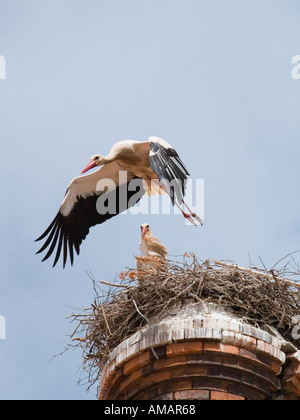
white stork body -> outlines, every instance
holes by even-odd
[[[153,179],[158,187],[170,195],[173,204],[180,206],[176,201],[184,203],[185,185],[188,174],[187,170],[174,149],[165,141],[156,137],[150,137],[148,142],[141,142],[130,140],[122,141],[115,144],[107,156],[95,155],[82,173],[101,165],[99,170],[87,175],[75,178],[68,187],[64,200],[56,217],[45,232],[36,240],[38,241],[46,238],[44,245],[37,253],[41,253],[49,247],[48,251],[43,261],[49,258],[57,246],[56,254],[53,266],[55,266],[63,250],[63,267],[66,263],[68,252],[72,266],[74,258],[74,250],[79,254],[81,244],[92,226],[102,223],[136,204],[146,192],[150,194],[157,193],[159,189],[151,189],[151,183]],[[115,201],[115,211],[106,213],[98,212],[97,201],[101,195],[102,202],[108,201],[113,197]],[[194,224],[193,217],[201,223],[201,219],[190,211],[190,215],[181,210],[184,216]],[[105,190],[99,188],[99,183],[109,180],[112,187]],[[138,188],[138,192],[131,189],[130,184],[134,179]],[[170,187],[170,182],[175,182],[175,188]],[[125,202],[118,197],[126,197]]]
[[[153,236],[152,235],[150,228],[148,224],[145,223],[141,225],[141,235],[140,246],[141,256],[137,257],[136,258],[137,269],[139,272],[138,276],[139,280],[143,280],[143,274],[141,272],[149,272],[153,270],[157,271],[158,269],[163,268],[167,269],[168,267],[167,256],[168,252],[166,248],[159,239]]]
[[[141,235],[140,246],[141,256],[144,257],[157,257],[165,259],[168,253],[168,252],[165,246],[161,243],[159,239],[153,236],[152,235],[150,228],[148,224],[142,224],[141,227]]]
[[[132,173],[137,177],[143,179],[147,182],[152,179],[159,179],[157,173],[153,171],[152,167],[149,163],[150,149],[150,142],[140,142],[132,140],[125,140],[117,143],[113,146],[108,156],[106,157],[100,157],[100,164],[106,164],[112,162],[117,162],[123,170]]]

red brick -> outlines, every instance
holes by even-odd
[[[221,352],[221,343],[217,342],[214,342],[210,341],[208,342],[204,342],[204,352]]]
[[[187,355],[187,364],[195,364],[193,365],[201,364],[218,365],[222,365],[223,361],[223,356],[222,354],[218,354],[206,353],[205,354],[201,353],[202,354],[197,354]],[[235,359],[235,364],[236,362],[236,357]]]
[[[139,383],[134,386],[129,388],[126,395],[128,401],[129,400],[135,399],[135,396],[140,392],[141,388],[140,383]]]
[[[105,387],[108,388],[110,384],[114,381],[114,382],[119,381],[117,380],[123,376],[123,369],[121,368],[122,369],[117,369],[114,371],[109,371],[109,373],[106,377],[102,382]]]
[[[244,386],[241,384],[229,384],[228,389],[229,392],[233,394],[239,395],[245,398],[245,399],[254,400],[264,400],[266,397],[265,393],[263,393],[258,390],[248,386]]]
[[[239,353],[239,348],[235,346],[227,344],[221,344],[223,343],[209,341],[204,343],[204,352],[218,352],[228,354],[237,355],[238,357]]]
[[[166,352],[169,357],[177,355],[188,354],[197,354],[202,352],[203,348],[203,344],[200,340],[195,342],[182,342],[168,345],[167,348]]]
[[[108,384],[106,392],[105,391],[104,395],[109,395],[114,392],[115,392],[115,388],[116,390],[123,379],[124,380],[126,378],[123,374],[123,369],[121,368],[117,370],[117,371]]]
[[[143,370],[144,369],[140,368],[136,370],[135,370],[120,383],[120,392],[122,393],[126,392],[129,386],[132,387],[137,381],[142,379],[143,375]]]
[[[174,398],[177,400],[208,400],[210,396],[209,394],[210,394],[208,390],[202,390],[193,389],[189,390],[186,390],[178,391],[174,393]]]
[[[160,394],[162,395],[157,396],[152,400],[174,400],[174,396],[173,392],[169,392],[171,393]]]
[[[273,360],[271,355],[265,354],[258,352],[256,352],[256,357],[259,362],[261,362],[267,366],[271,368]]]
[[[171,378],[179,378],[190,377],[207,376],[207,368],[206,366],[198,365],[185,365],[187,366],[176,367],[178,368],[173,368],[171,371]]]
[[[170,371],[160,371],[156,373],[155,373],[143,378],[141,385],[142,389],[144,389],[150,386],[155,384],[159,384],[161,382],[166,381],[170,379],[171,375]]]
[[[138,399],[141,400],[149,400],[156,399],[157,395],[158,397],[158,392],[157,388],[150,390],[142,394]]]
[[[242,348],[240,350],[240,356],[245,358],[250,359],[256,362],[257,362],[257,358],[255,353],[252,352]]]
[[[104,398],[102,399],[107,400],[118,400],[120,397],[120,393],[119,386],[115,388],[114,387],[108,392],[106,394]]]
[[[153,370],[156,371],[162,369],[170,368],[176,366],[181,365],[185,365],[186,363],[186,356],[184,355],[180,356],[175,356],[170,358],[157,360],[153,362]]]
[[[146,376],[153,372],[153,364],[151,361],[151,363],[144,366],[143,369],[143,376]]]
[[[150,360],[150,350],[147,351],[139,355],[125,364],[123,368],[123,373],[126,375],[130,374],[132,372],[137,369],[146,365]]]
[[[259,375],[260,370],[263,369],[271,372],[273,364],[273,360],[266,355],[261,353],[255,353],[242,348],[240,350],[240,361],[239,363],[241,367],[243,358],[245,360],[247,359],[252,362],[258,367],[256,368],[253,366],[252,370],[258,373]]]
[[[221,350],[223,353],[235,355],[239,356],[240,350],[238,347],[232,345],[226,344],[221,344]]]
[[[254,374],[259,373],[262,371],[264,374],[265,370],[261,366],[259,367],[254,363],[253,363],[252,359],[249,359],[240,357],[238,361],[238,365],[239,369],[243,371],[245,373],[252,373]],[[236,366],[237,362],[236,363],[237,358],[235,356],[234,358],[235,360],[226,362],[226,364],[224,361],[224,365],[232,366]],[[232,357],[234,356],[229,356]]]
[[[225,378],[229,380],[238,382],[242,381],[243,376],[243,372],[237,369],[233,369],[224,367],[223,366],[221,374],[223,378]]]
[[[166,383],[159,384],[158,390],[158,394],[161,395],[167,393],[183,390],[192,389],[192,381],[188,379],[184,379],[178,380],[173,379],[173,380]]]
[[[228,381],[219,378],[199,377],[198,378],[192,381],[192,388],[195,389],[215,390],[220,391],[227,391],[228,389],[228,385],[229,385]]]
[[[293,385],[293,392],[296,394],[294,395],[300,396],[300,380],[295,376],[293,376],[291,380],[291,384]]]
[[[241,396],[225,392],[219,391],[211,391],[211,400],[245,400],[245,398]]]

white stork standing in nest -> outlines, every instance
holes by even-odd
[[[148,224],[145,223],[141,225],[141,237],[140,246],[141,256],[144,257],[158,257],[164,259],[165,259],[168,253],[168,252],[165,246],[161,243],[159,239],[153,236],[151,232],[150,227]]]
[[[145,223],[141,225],[141,235],[140,246],[141,256],[136,258],[137,270],[142,271],[148,272],[153,269],[157,269],[161,267],[167,268],[168,266],[167,258],[168,252],[165,246],[161,242],[160,240],[152,235],[149,224]],[[138,278],[142,279],[141,273]]]
[[[75,178],[69,185],[63,202],[58,213],[48,228],[36,241],[46,239],[44,245],[37,253],[41,253],[49,247],[43,261],[47,260],[56,249],[53,267],[57,264],[61,254],[63,254],[63,268],[66,264],[68,255],[72,266],[74,259],[74,249],[79,256],[81,244],[89,232],[90,227],[101,223],[135,205],[146,192],[150,195],[158,192],[158,187],[169,195],[173,204],[179,207],[185,218],[195,225],[194,218],[202,225],[201,219],[191,211],[184,201],[186,183],[188,172],[175,150],[165,141],[157,137],[150,137],[148,142],[140,142],[131,140],[121,141],[115,144],[107,156],[96,155],[92,157],[90,162],[82,172],[82,174],[96,167],[101,166],[99,170],[87,175]],[[115,205],[112,211],[99,211],[97,200],[101,198],[102,204],[111,200]],[[185,205],[188,213],[182,210],[181,204]],[[153,187],[153,181],[156,185],[156,191]],[[134,192],[132,186],[133,180],[135,187]]]

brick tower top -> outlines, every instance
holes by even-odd
[[[201,399],[226,400],[300,399],[300,352],[272,329],[268,332],[245,323],[219,305],[188,303],[176,315],[167,317],[156,324],[145,327],[124,341],[111,352],[103,373],[100,386],[99,399],[143,399],[184,400]]]
[[[300,398],[300,376],[299,329],[295,322],[299,318],[300,308],[299,283],[285,278],[278,272],[268,273],[218,261],[199,263],[194,255],[192,261],[188,263],[150,264],[148,271],[131,271],[120,274],[120,284],[100,282],[113,287],[108,293],[96,298],[89,313],[74,316],[80,323],[75,332],[81,332],[81,336],[74,339],[83,350],[85,370],[90,369],[89,377],[97,383],[101,376],[99,399],[166,399],[266,399],[270,398],[293,399]]]

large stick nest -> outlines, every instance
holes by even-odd
[[[148,271],[138,272],[138,282],[136,278],[137,271],[131,270],[120,275],[119,284],[113,284],[104,282],[106,291],[101,294],[98,283],[93,279],[97,296],[91,308],[86,309],[83,314],[74,314],[70,317],[79,324],[71,337],[83,351],[84,360],[83,367],[87,374],[86,380],[89,386],[99,379],[110,352],[124,340],[151,322],[154,322],[168,315],[168,311],[175,305],[179,305],[192,300],[196,302],[212,302],[222,305],[251,325],[262,327],[267,324],[276,328],[285,339],[295,345],[300,345],[293,337],[292,332],[295,325],[295,318],[299,323],[300,305],[300,284],[283,278],[281,272],[242,268],[235,265],[218,261],[207,261],[200,263],[192,253],[186,263],[170,262],[168,267],[164,264],[152,265]]]

